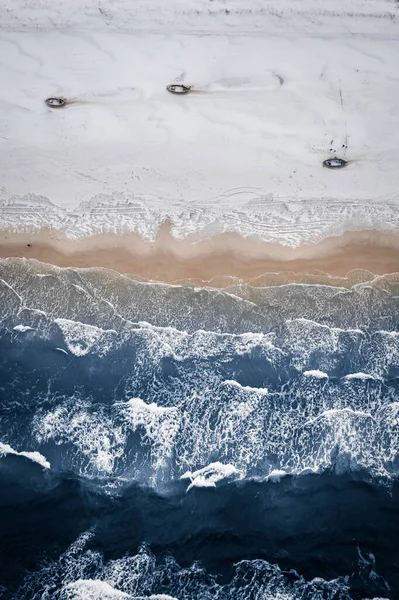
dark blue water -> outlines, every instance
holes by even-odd
[[[122,598],[231,599],[354,599],[399,597],[399,489],[398,485],[399,417],[398,382],[399,364],[399,279],[395,276],[377,278],[363,271],[326,284],[288,285],[265,276],[262,287],[232,285],[223,291],[140,283],[106,270],[63,270],[31,261],[5,260],[0,268],[0,534],[0,598],[110,600]]]

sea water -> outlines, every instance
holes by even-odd
[[[354,272],[349,277],[295,285],[282,275],[265,276],[257,288],[233,282],[223,289],[141,282],[105,269],[63,269],[31,261],[7,258],[0,264],[0,506],[0,598],[20,600],[215,599],[257,600],[398,598],[399,586],[397,538],[399,534],[399,395],[399,276]]]

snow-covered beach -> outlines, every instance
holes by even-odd
[[[399,89],[399,40],[395,2],[262,2],[253,0],[244,10],[238,2],[149,2],[131,5],[121,2],[61,3],[45,1],[31,3],[19,1],[3,4],[0,10],[1,54],[0,78],[1,210],[3,229],[23,231],[52,226],[75,238],[94,233],[135,231],[147,239],[153,239],[161,222],[170,216],[175,237],[198,233],[204,236],[231,231],[293,246],[356,229],[398,230]],[[175,81],[193,85],[193,93],[179,97],[166,92],[166,85]],[[334,171],[322,167],[323,159],[339,156],[349,161],[347,168]],[[60,110],[49,109],[43,101],[49,96],[61,96],[73,102]]]

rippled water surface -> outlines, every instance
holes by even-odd
[[[1,487],[0,598],[110,600],[122,598],[230,599],[354,599],[399,597],[399,489],[398,485],[399,417],[398,378],[399,368],[399,277],[353,272],[346,279],[310,278],[308,284],[290,284],[277,275],[264,276],[258,288],[235,284],[221,290],[138,282],[104,269],[61,269],[31,261],[7,259],[0,264],[0,469]]]

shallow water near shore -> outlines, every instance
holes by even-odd
[[[382,232],[375,229],[348,232],[322,239],[317,243],[299,245],[295,247],[267,242],[257,236],[244,237],[236,232],[217,235],[194,235],[179,239],[172,234],[172,222],[166,220],[156,232],[154,239],[146,239],[136,233],[90,235],[71,240],[65,231],[46,229],[21,232],[0,231],[0,259],[10,257],[40,261],[48,264],[49,273],[56,273],[51,265],[60,267],[97,268],[101,267],[127,275],[135,280],[192,286],[221,288],[242,284],[258,287],[294,282],[301,283],[312,282],[346,286],[366,281],[371,281],[377,277],[396,273],[399,263],[399,237],[394,233]]]

